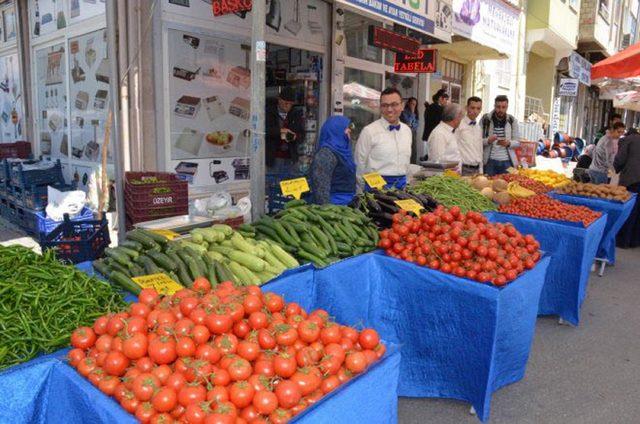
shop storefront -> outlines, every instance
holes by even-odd
[[[18,19],[15,1],[8,1],[0,5],[0,143],[12,143],[25,140],[25,121],[22,70],[18,48]]]

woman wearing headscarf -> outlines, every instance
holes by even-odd
[[[332,203],[338,205],[348,205],[356,194],[356,166],[350,144],[351,123],[350,119],[343,116],[333,116],[327,120],[321,128],[318,148],[314,156],[311,168],[311,184],[315,203],[320,204]]]
[[[620,139],[620,143],[613,164],[615,171],[621,174],[619,184],[626,187],[628,191],[635,193],[640,193],[640,135],[636,132],[629,132],[628,135]],[[623,248],[631,248],[640,246],[640,203],[637,199],[633,211],[617,235],[617,246]]]

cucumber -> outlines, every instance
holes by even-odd
[[[130,276],[131,272],[129,268],[123,266],[115,261],[113,261],[109,264],[110,272],[115,271],[121,272],[123,274]]]
[[[229,281],[235,281],[231,272],[224,263],[220,262],[215,262],[214,264],[216,272],[217,277],[220,282]]]
[[[188,247],[202,254],[206,253],[207,249],[204,245],[191,242],[187,241],[183,241],[181,242],[181,246],[182,248],[186,248]]]
[[[191,288],[193,284],[193,280],[189,274],[187,268],[187,266],[181,261],[178,267],[177,274],[180,280],[181,284],[185,286],[186,287]]]
[[[207,264],[203,259],[202,255],[191,255],[198,266],[201,271],[202,269],[203,275],[207,275],[206,274],[208,268]]]
[[[177,265],[170,257],[163,253],[159,252],[147,252],[147,256],[148,256],[160,267],[168,271],[176,271]]]
[[[133,264],[130,270],[130,273],[132,277],[136,277],[141,276],[146,274],[145,269],[139,265],[137,264]]]
[[[286,211],[286,215],[290,217],[293,217],[297,219],[302,222],[306,222],[308,221],[308,217],[303,211],[302,213],[303,208],[295,208]]]
[[[218,278],[216,273],[215,264],[216,263],[212,262],[208,264],[206,275],[212,287],[213,288],[219,284]]]
[[[235,251],[235,249],[224,246],[217,246],[211,245],[213,246],[209,246],[209,251],[212,251],[217,252],[228,257],[229,253],[233,251]]]
[[[242,224],[236,229],[238,230],[246,232],[255,233],[255,228],[250,224]]]
[[[105,261],[101,260],[97,260],[92,263],[92,264],[95,271],[96,271],[105,277],[108,278],[110,273],[110,269],[108,265],[103,262]]]
[[[141,291],[141,287],[134,282],[130,277],[118,271],[113,271],[110,275],[110,280],[119,286],[126,291],[135,294],[133,295],[138,295]]]
[[[169,240],[164,236],[153,231],[146,230],[142,229],[138,229],[139,232],[144,235],[151,239],[158,244],[163,245],[165,245]]]
[[[300,237],[293,226],[293,225],[285,221],[281,221],[280,223],[285,229],[294,241],[298,244],[302,241]]]
[[[307,205],[306,201],[302,199],[295,199],[297,200],[292,200],[285,203],[284,208],[285,210]]]
[[[238,251],[232,251],[229,255],[230,259],[242,265],[252,271],[262,272],[267,264],[264,260],[258,257],[244,252]]]
[[[104,253],[108,257],[112,259],[116,262],[127,268],[129,268],[131,264],[131,258],[125,253],[121,251],[114,248],[106,248]]]
[[[281,247],[274,243],[268,243],[271,251],[279,261],[283,263],[287,268],[294,268],[300,265],[298,261]]]
[[[149,237],[140,230],[136,229],[131,231],[126,234],[126,238],[141,243],[145,248],[149,249],[159,245],[154,240],[154,239]]]
[[[282,239],[278,236],[274,229],[269,226],[265,224],[260,224],[256,226],[258,233],[263,234],[268,238],[272,240],[276,241],[280,243],[283,243]]]
[[[260,280],[262,284],[266,283],[271,280],[275,278],[278,274],[273,273],[265,271],[261,272],[256,272],[255,274]]]
[[[156,274],[162,272],[162,271],[150,257],[146,255],[142,255],[141,257],[140,255],[140,260],[142,263],[144,267],[146,274]]]
[[[314,226],[312,227],[311,228],[311,232],[320,243],[323,249],[328,252],[331,252],[331,246],[329,242],[329,238],[318,228]]]
[[[274,222],[273,222],[272,226],[280,238],[284,243],[289,245],[291,246],[295,246],[296,244],[295,240],[289,235],[281,223],[280,223],[276,221]]]
[[[238,263],[234,261],[230,261],[229,266],[232,272],[242,280],[241,283],[244,285],[260,285],[261,281],[255,274],[245,267]]]
[[[126,240],[119,246],[128,248],[139,252],[143,249],[143,245],[140,243],[136,241],[132,240]]]
[[[211,261],[223,261],[225,257],[220,253],[218,252],[209,250],[209,251],[206,252],[205,256]]]
[[[329,249],[332,255],[336,255],[338,252],[338,251],[335,239],[329,234],[327,235],[326,235],[328,240],[330,249]]]
[[[119,246],[113,249],[120,252],[122,252],[128,256],[132,259],[134,259],[138,257],[139,256],[139,252],[135,250],[127,248],[123,246]]]
[[[319,246],[313,243],[306,242],[302,242],[301,244],[301,248],[298,252],[299,255],[300,251],[301,250],[305,250],[309,253],[311,253],[315,256],[320,257],[318,258],[324,259],[329,256],[329,253]]]
[[[189,273],[193,280],[194,280],[199,277],[205,276],[205,270],[201,269],[195,259],[189,256],[185,259],[185,262],[189,271]]]
[[[314,254],[306,251],[302,249],[301,248],[298,252],[298,256],[311,262],[322,267],[326,266],[327,265],[325,261]]]

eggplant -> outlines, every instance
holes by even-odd
[[[369,196],[365,196],[366,203],[369,207],[371,211],[372,210],[376,212],[382,212],[382,208],[376,200]]]

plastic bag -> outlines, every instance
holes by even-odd
[[[64,218],[64,214],[68,214],[71,219],[79,214],[80,214],[86,203],[86,194],[81,190],[62,192],[50,186],[48,188],[48,204],[45,210],[47,216],[53,220],[58,221],[62,221]]]

